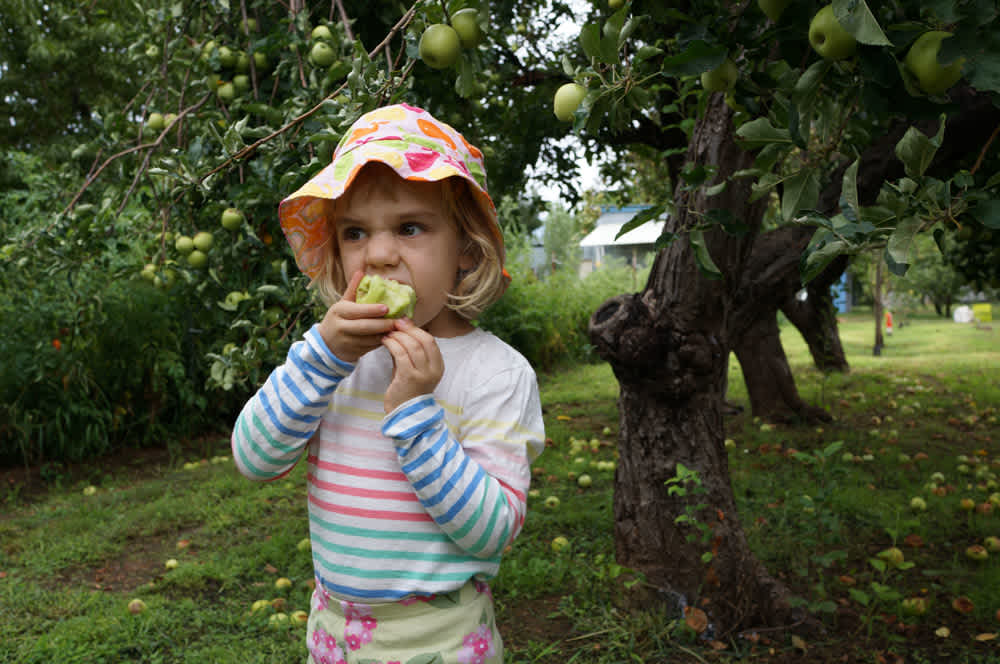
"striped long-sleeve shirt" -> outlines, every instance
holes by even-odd
[[[303,454],[307,457],[310,530],[316,576],[330,594],[345,600],[376,603],[455,590],[473,577],[484,581],[496,575],[503,549],[515,538],[524,522],[531,461],[543,450],[544,432],[536,379],[532,368],[520,354],[493,335],[478,329],[461,337],[437,339],[446,366],[435,393],[413,398],[385,416],[382,397],[392,375],[392,359],[384,347],[366,354],[354,366],[333,356],[314,326],[290,351],[286,362],[276,369],[239,415],[232,436],[233,455],[240,472],[251,479],[272,480],[287,474]]]

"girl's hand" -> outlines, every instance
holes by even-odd
[[[393,329],[395,320],[383,318],[388,311],[388,307],[383,304],[357,304],[356,299],[357,288],[363,276],[363,272],[358,271],[352,277],[341,299],[329,308],[319,325],[319,331],[328,348],[340,359],[346,362],[354,363],[364,354],[379,347],[385,334]]]
[[[384,408],[386,413],[390,413],[403,403],[412,398],[433,392],[440,381],[444,370],[444,360],[433,336],[415,325],[411,320],[404,318],[395,320],[395,329],[383,338],[382,342],[388,349],[394,360],[393,378],[384,396]]]

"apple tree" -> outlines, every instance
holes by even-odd
[[[750,382],[752,373],[792,386],[771,312],[794,309],[787,299],[804,286],[813,302],[849,256],[878,250],[894,273],[903,274],[915,259],[915,238],[923,233],[942,241],[968,227],[991,238],[1000,227],[995,133],[1000,113],[993,100],[1000,89],[1000,43],[996,38],[997,6],[984,2],[794,3],[647,2],[635,0],[616,13],[595,12],[580,32],[580,53],[565,58],[566,73],[589,90],[573,117],[573,131],[602,140],[658,146],[672,176],[673,190],[662,192],[661,203],[634,223],[671,210],[649,281],[641,291],[607,301],[591,319],[591,337],[620,382],[621,458],[615,486],[616,547],[620,563],[642,569],[662,596],[703,608],[722,633],[755,625],[791,623],[796,611],[786,588],[763,568],[747,547],[729,484],[721,412],[728,354],[735,351]],[[682,466],[697,471],[708,494],[698,496],[701,519],[713,532],[708,546],[692,542],[677,518],[692,506],[666,488]],[[694,122],[680,111],[694,79],[705,73]],[[778,210],[778,228],[763,225],[771,206]],[[732,83],[726,62],[734,63],[740,74]],[[808,314],[831,320],[831,307]]]

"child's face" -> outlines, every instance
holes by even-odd
[[[393,279],[413,287],[417,296],[414,323],[437,337],[449,337],[467,332],[471,326],[467,321],[446,306],[447,296],[455,287],[459,270],[472,268],[471,259],[462,252],[462,239],[456,224],[445,208],[441,183],[406,181],[384,168],[366,169],[358,177],[346,195],[337,202],[334,227],[340,264],[347,281],[357,271]]]

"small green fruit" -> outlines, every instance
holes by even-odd
[[[892,566],[897,567],[906,559],[903,553],[898,547],[891,547],[878,553],[877,557]]]
[[[548,496],[545,500],[545,506],[549,509],[557,509],[560,504],[560,499],[556,496]]]
[[[218,49],[219,53],[219,61],[221,65],[226,68],[233,68],[237,64],[238,54],[228,47],[226,46],[222,46]]]
[[[175,242],[175,249],[182,254],[188,254],[196,248],[191,237],[187,236],[179,236]]]
[[[578,486],[585,488],[592,486],[592,479],[590,475],[586,474],[581,474],[577,480]]]
[[[559,87],[554,95],[553,106],[553,110],[555,115],[560,121],[569,122],[573,120],[575,112],[582,102],[585,96],[587,91],[585,87],[577,83],[568,83]]]
[[[290,588],[292,584],[291,580],[285,577],[279,577],[275,582],[275,588],[280,590],[284,590]]]
[[[907,69],[912,72],[917,79],[920,88],[928,94],[937,95],[944,93],[961,79],[965,57],[960,57],[947,64],[939,64],[938,59],[942,40],[952,37],[952,33],[943,31],[928,31],[919,36],[911,47],[904,59]]]
[[[224,82],[217,87],[216,91],[218,99],[224,103],[228,104],[234,100],[237,92],[232,82]]]
[[[143,600],[136,598],[138,599],[133,599],[128,603],[127,608],[129,612],[134,615],[141,614],[147,610],[147,606]]]
[[[326,25],[320,24],[315,27],[311,32],[311,39],[315,41],[320,40],[333,40],[333,35],[330,29]]]
[[[297,546],[297,550],[302,552],[311,551],[311,538],[305,538],[300,540]]]
[[[451,19],[451,24],[459,37],[462,47],[469,49],[474,48],[482,41],[483,33],[479,25],[478,18],[478,11],[473,8],[466,8],[453,13]]]
[[[241,211],[236,208],[227,208],[222,214],[220,220],[222,226],[226,229],[232,231],[239,229],[243,222],[243,216]]]
[[[564,551],[570,547],[570,542],[566,537],[562,536],[557,536],[552,540],[551,545],[552,550],[557,553]]]
[[[213,245],[214,241],[212,234],[206,231],[199,231],[192,240],[194,248],[203,252],[208,252]]]
[[[158,112],[152,112],[148,117],[146,123],[147,128],[153,132],[157,132],[161,131],[166,127],[165,116]]]
[[[325,42],[319,41],[314,44],[310,51],[310,59],[315,66],[322,67],[328,67],[336,61],[336,52]]]
[[[207,254],[200,250],[196,249],[187,254],[187,263],[192,267],[197,269],[206,266],[208,259]]]
[[[176,569],[179,565],[179,560],[172,558],[165,561],[164,565],[167,570],[171,570]]]
[[[969,559],[977,561],[984,561],[988,559],[989,555],[988,551],[984,546],[976,544],[966,548],[966,555]]]
[[[444,69],[451,66],[458,60],[461,49],[461,40],[455,29],[449,25],[443,24],[433,24],[427,28],[421,36],[418,47],[420,58],[428,66],[435,69]]]
[[[809,26],[808,37],[810,43],[820,56],[828,60],[841,60],[854,55],[856,48],[856,39],[842,27],[835,17],[832,4],[822,7],[813,18]]]
[[[233,78],[233,82],[234,90],[239,94],[247,92],[251,86],[250,77],[244,74],[239,74]]]
[[[732,88],[735,84],[739,77],[739,70],[733,61],[727,58],[723,63],[714,69],[705,72],[701,74],[701,82],[704,89],[710,92],[723,92]]]

